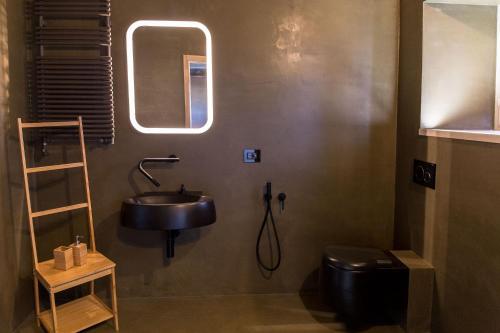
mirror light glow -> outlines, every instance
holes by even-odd
[[[127,67],[129,102],[129,114],[131,123],[135,129],[142,133],[149,134],[200,134],[205,132],[213,125],[213,82],[212,59],[212,43],[211,34],[207,27],[201,23],[192,21],[175,21],[153,20],[141,20],[135,22],[128,28],[126,36]],[[136,30],[141,27],[153,27],[176,28],[193,28],[201,30],[204,33],[206,41],[207,75],[207,122],[202,128],[167,128],[161,127],[155,128],[142,126],[138,123],[136,115],[135,83],[134,70],[134,58],[133,35]]]

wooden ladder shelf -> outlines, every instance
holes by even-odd
[[[119,331],[115,274],[115,263],[110,260],[96,250],[91,201],[82,118],[78,117],[77,121],[31,123],[23,123],[19,117],[18,124],[19,138],[25,190],[29,221],[29,228],[32,248],[34,279],[35,307],[37,326],[43,326],[48,332],[59,333],[79,332],[104,321],[113,319],[115,330]],[[34,218],[72,211],[79,209],[87,209],[87,216],[90,242],[87,263],[83,266],[77,266],[66,271],[56,270],[53,259],[41,262],[38,261],[36,238],[34,230]],[[44,127],[78,127],[82,162],[36,167],[27,167],[23,130]],[[85,185],[86,202],[37,212],[33,212],[32,208],[28,175],[38,173],[69,169],[82,168]],[[86,296],[56,307],[55,293],[90,282],[90,294]],[[108,276],[110,280],[111,300],[113,306],[109,307],[94,294],[94,280]],[[41,312],[39,297],[39,282],[49,292],[51,309]]]

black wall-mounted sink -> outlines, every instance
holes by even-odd
[[[213,199],[195,192],[191,193],[189,192],[181,194],[177,192],[153,192],[139,195],[124,200],[122,206],[122,225],[131,228],[142,230],[161,230],[167,232],[167,257],[173,257],[174,253],[174,240],[180,230],[197,228],[215,223],[216,219],[216,214],[215,205]]]
[[[180,230],[200,227],[212,224],[216,221],[216,213],[213,199],[207,196],[191,194],[180,194],[176,192],[154,192],[152,193],[146,193],[124,200],[122,208],[122,224],[127,227],[144,230]]]

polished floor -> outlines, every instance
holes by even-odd
[[[353,332],[335,320],[335,315],[321,307],[314,296],[284,295],[273,295],[250,295],[191,297],[145,298],[123,299],[119,301],[120,321],[120,332],[140,333],[145,332],[196,333],[249,333],[253,332],[264,333],[294,333]],[[355,331],[369,333],[403,333],[403,330],[395,326],[378,326]],[[16,332],[22,333],[43,332],[34,325],[33,318],[28,318]],[[111,323],[104,323],[86,331],[94,333],[114,332]]]

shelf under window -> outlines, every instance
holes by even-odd
[[[423,136],[435,137],[464,140],[482,142],[496,143],[500,143],[500,130],[461,130],[439,129],[427,129],[423,128],[419,130],[419,134]]]

